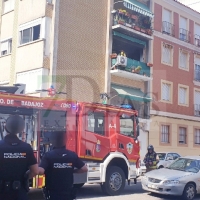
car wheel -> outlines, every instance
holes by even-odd
[[[158,169],[164,168],[165,167],[161,165],[161,166],[158,167]]]
[[[113,196],[119,195],[121,193],[125,186],[125,176],[124,171],[120,168],[116,166],[112,166],[108,168],[106,175],[106,180],[101,186],[102,190],[106,195]]]
[[[190,183],[188,183],[185,187],[183,193],[183,199],[186,200],[193,200],[196,194],[196,188],[194,184]]]

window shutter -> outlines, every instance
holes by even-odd
[[[186,30],[187,30],[187,19],[182,17],[180,17],[180,27],[179,28]]]
[[[187,61],[188,63],[187,58],[187,53],[183,52],[184,51],[180,51],[180,67],[186,69],[187,67]]]
[[[179,102],[182,104],[186,104],[186,89],[184,88],[179,88]]]
[[[164,9],[163,12],[163,21],[170,23],[171,23],[171,12],[168,10]]]
[[[168,84],[164,83],[162,85],[162,99],[168,101],[170,100],[170,86]]]
[[[1,45],[1,52],[4,51],[8,51],[8,41],[4,41],[6,42],[2,42]]]

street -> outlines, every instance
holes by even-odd
[[[122,200],[120,199],[127,200],[131,200],[135,199],[144,200],[174,200],[181,199],[181,197],[173,197],[160,195],[148,193],[143,191],[141,185],[139,181],[137,185],[126,186],[126,187],[123,193],[119,196],[104,196],[99,185],[86,185],[81,188],[78,193],[78,198],[76,199],[82,199],[100,200],[110,200],[108,199],[117,200]],[[30,193],[30,200],[43,200],[41,192],[41,190],[32,190]],[[200,199],[200,195],[198,195],[195,199],[195,200]]]

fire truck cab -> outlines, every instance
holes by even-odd
[[[88,167],[88,172],[84,174],[74,174],[74,183],[76,187],[80,187],[86,183],[99,183],[104,193],[108,195],[119,195],[124,188],[126,179],[130,185],[131,180],[137,183],[137,178],[140,174],[139,166],[140,160],[140,147],[137,138],[139,135],[139,127],[138,112],[132,109],[127,105],[115,106],[96,103],[89,103],[72,101],[68,101],[63,99],[51,98],[40,98],[22,95],[9,94],[5,93],[0,93],[0,139],[4,138],[6,134],[5,127],[5,122],[8,116],[14,114],[18,114],[23,117],[26,125],[24,131],[17,135],[20,139],[32,145],[34,151],[39,163],[44,153],[52,149],[51,140],[51,132],[56,131],[65,131],[67,135],[67,139],[66,148],[77,153],[80,158],[85,162]],[[38,176],[31,181],[31,187],[40,188],[44,185],[44,177]]]

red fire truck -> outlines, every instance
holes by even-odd
[[[99,183],[103,191],[108,195],[119,195],[124,188],[126,180],[130,183],[132,179],[136,185],[137,178],[140,174],[139,165],[140,161],[140,157],[139,153],[140,149],[137,138],[139,134],[138,117],[138,112],[134,110],[125,107],[128,106],[119,106],[105,105],[97,103],[89,103],[70,101],[54,98],[42,98],[20,95],[4,93],[0,93],[0,139],[5,138],[5,122],[8,116],[14,114],[18,114],[23,117],[26,125],[24,131],[17,135],[20,139],[32,145],[34,151],[38,161],[42,158],[43,154],[51,149],[51,145],[49,140],[51,132],[56,130],[65,131],[67,135],[67,148],[77,153],[80,158],[88,165],[88,172],[84,174],[78,174],[74,176],[74,183],[77,187],[81,187],[86,183]],[[44,184],[44,176],[38,176],[31,181],[31,187],[36,188],[41,188]]]

